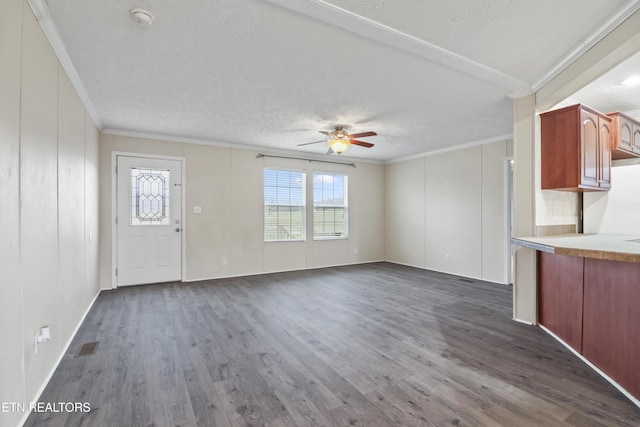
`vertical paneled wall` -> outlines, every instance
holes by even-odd
[[[385,165],[385,260],[425,268],[426,228],[425,169],[424,158]]]
[[[4,0],[0,5],[0,198],[1,202],[0,211],[0,290],[0,402],[24,402],[26,398],[24,375],[22,325],[22,294],[20,280],[20,235],[19,231],[20,219],[19,199],[20,183],[20,101],[22,26],[23,0]],[[0,425],[15,426],[23,414],[16,413],[0,414]]]
[[[21,0],[6,0],[0,7],[0,156],[0,197],[2,201],[0,216],[3,226],[0,232],[0,269],[2,273],[0,289],[0,324],[2,328],[0,359],[0,401],[28,405],[41,389],[98,291],[97,231],[98,221],[97,197],[98,133],[26,2]],[[51,327],[51,340],[35,351],[34,338],[39,329],[45,325]],[[16,425],[25,414],[19,411],[0,412],[0,425]]]
[[[510,151],[510,141],[502,141],[385,165],[385,260],[504,284],[506,252],[505,171],[504,162]]]
[[[483,278],[482,265],[482,146],[478,146],[465,149],[453,151],[425,158],[426,186],[425,190],[426,208],[426,253],[425,264],[427,268],[461,275],[469,277]]]
[[[52,368],[61,350],[61,325],[58,310],[60,291],[58,272],[58,189],[57,185],[58,151],[58,66],[56,57],[29,9],[25,8],[23,32],[20,146],[20,242],[21,278],[23,301],[23,334],[27,392],[31,395]],[[52,342],[42,345],[37,355],[33,348],[33,334],[44,325],[50,325],[52,334]]]

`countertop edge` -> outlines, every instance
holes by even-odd
[[[536,250],[549,253],[555,253],[555,247],[553,246],[545,245],[538,243],[531,242],[526,240],[522,240],[521,238],[511,238],[511,243],[515,245],[525,247]]]
[[[633,263],[640,263],[640,254],[600,249],[574,247],[543,244],[542,243],[529,241],[525,236],[520,238],[511,238],[511,243],[515,245],[532,249],[539,251],[558,255],[575,256],[586,258]],[[552,238],[555,236],[543,236]],[[537,239],[539,237],[531,237]],[[579,235],[574,236],[579,238]]]

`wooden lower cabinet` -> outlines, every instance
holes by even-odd
[[[640,399],[640,263],[631,263],[538,252],[538,309],[539,323],[548,329],[604,372],[637,399]]]
[[[583,298],[583,274],[584,258],[552,254],[544,252],[538,252],[538,293],[539,297],[538,312],[539,323],[543,325],[577,351],[582,352]]]
[[[640,264],[593,259],[585,258],[582,354],[637,398],[640,398]]]

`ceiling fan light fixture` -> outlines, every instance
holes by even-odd
[[[339,138],[329,139],[328,144],[332,151],[339,155],[346,151],[350,144],[349,140]]]

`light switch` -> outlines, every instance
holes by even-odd
[[[201,214],[202,212],[202,207],[200,206],[194,206],[193,209],[193,213],[196,214]]]

